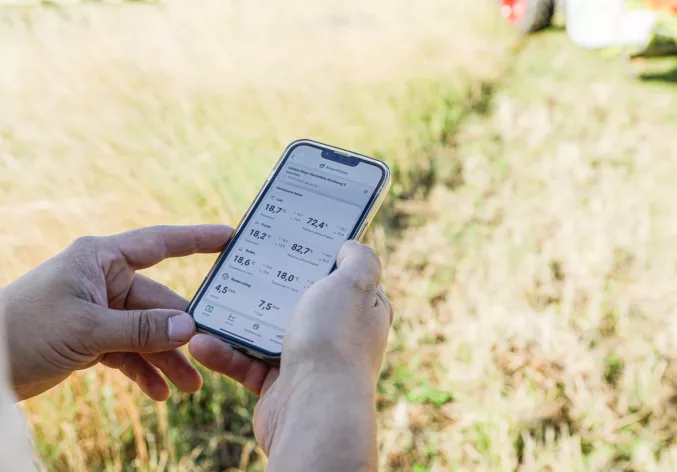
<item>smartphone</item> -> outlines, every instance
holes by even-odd
[[[289,145],[273,169],[256,198],[189,305],[188,311],[193,317],[199,331],[214,335],[252,356],[274,363],[280,360],[283,341],[292,312],[302,295],[313,283],[335,270],[338,251],[346,240],[361,238],[387,194],[390,184],[390,171],[385,163],[372,158],[310,140],[300,140]]]

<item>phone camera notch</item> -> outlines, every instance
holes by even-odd
[[[321,153],[322,158],[333,161],[346,166],[354,167],[358,165],[359,161],[357,158],[345,155],[329,150],[322,150]]]

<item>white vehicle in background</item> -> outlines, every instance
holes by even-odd
[[[584,48],[597,49],[625,47],[631,48],[638,54],[648,52],[658,45],[663,53],[677,53],[677,0],[552,0],[498,0],[501,15],[521,33],[526,34],[536,32],[550,26],[557,8],[563,8],[568,35],[574,43]]]

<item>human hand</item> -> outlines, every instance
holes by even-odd
[[[322,445],[343,444],[334,454],[347,454],[345,460],[360,462],[353,468],[340,459],[338,470],[361,470],[363,464],[375,461],[375,438],[374,393],[392,319],[392,311],[389,301],[379,286],[381,271],[380,262],[372,250],[354,241],[348,241],[339,253],[337,270],[311,287],[301,299],[294,312],[285,338],[280,368],[272,368],[263,362],[250,358],[214,337],[198,334],[190,342],[189,349],[194,358],[207,367],[234,379],[261,397],[255,411],[254,428],[258,440],[276,468],[287,470],[309,470],[307,461],[303,467],[295,469],[293,450],[301,444],[304,448],[297,455],[309,461],[310,450],[322,454],[308,445],[322,437]],[[307,421],[325,423],[319,433],[316,425],[303,425]],[[329,468],[328,457],[325,453],[321,461]],[[347,442],[355,447],[346,447]]]
[[[232,228],[216,225],[186,227],[150,227],[106,237],[87,237],[76,240],[68,248],[0,290],[0,309],[5,315],[12,384],[20,400],[40,394],[67,378],[73,371],[90,367],[100,362],[105,366],[118,369],[137,383],[148,396],[157,401],[168,399],[170,390],[160,370],[180,389],[189,392],[198,391],[202,384],[202,379],[197,370],[177,348],[188,342],[195,332],[195,324],[185,311],[189,302],[166,287],[136,272],[154,265],[166,258],[202,253],[220,252],[232,233]]]

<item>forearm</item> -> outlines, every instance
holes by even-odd
[[[11,299],[10,292],[12,285],[0,288],[0,319],[3,325],[0,331],[0,348],[4,351],[2,352],[3,366],[3,381],[6,381],[11,391],[13,402],[17,401],[23,401],[36,395],[28,386],[20,385],[15,382],[15,363],[17,356],[13,356],[12,341],[16,342],[16,334],[13,328],[11,319],[12,311],[12,305],[17,302]],[[9,334],[15,334],[14,338]]]
[[[20,412],[15,404],[15,398],[8,384],[7,359],[5,328],[6,320],[2,298],[4,292],[0,287],[0,462],[2,470],[23,471],[33,471],[34,467],[28,435]]]
[[[359,381],[353,376],[323,375],[303,383],[308,387],[297,388],[284,409],[284,415],[278,419],[273,438],[268,469],[269,472],[288,472],[303,470],[318,472],[373,471],[377,470],[375,395],[372,380]]]

